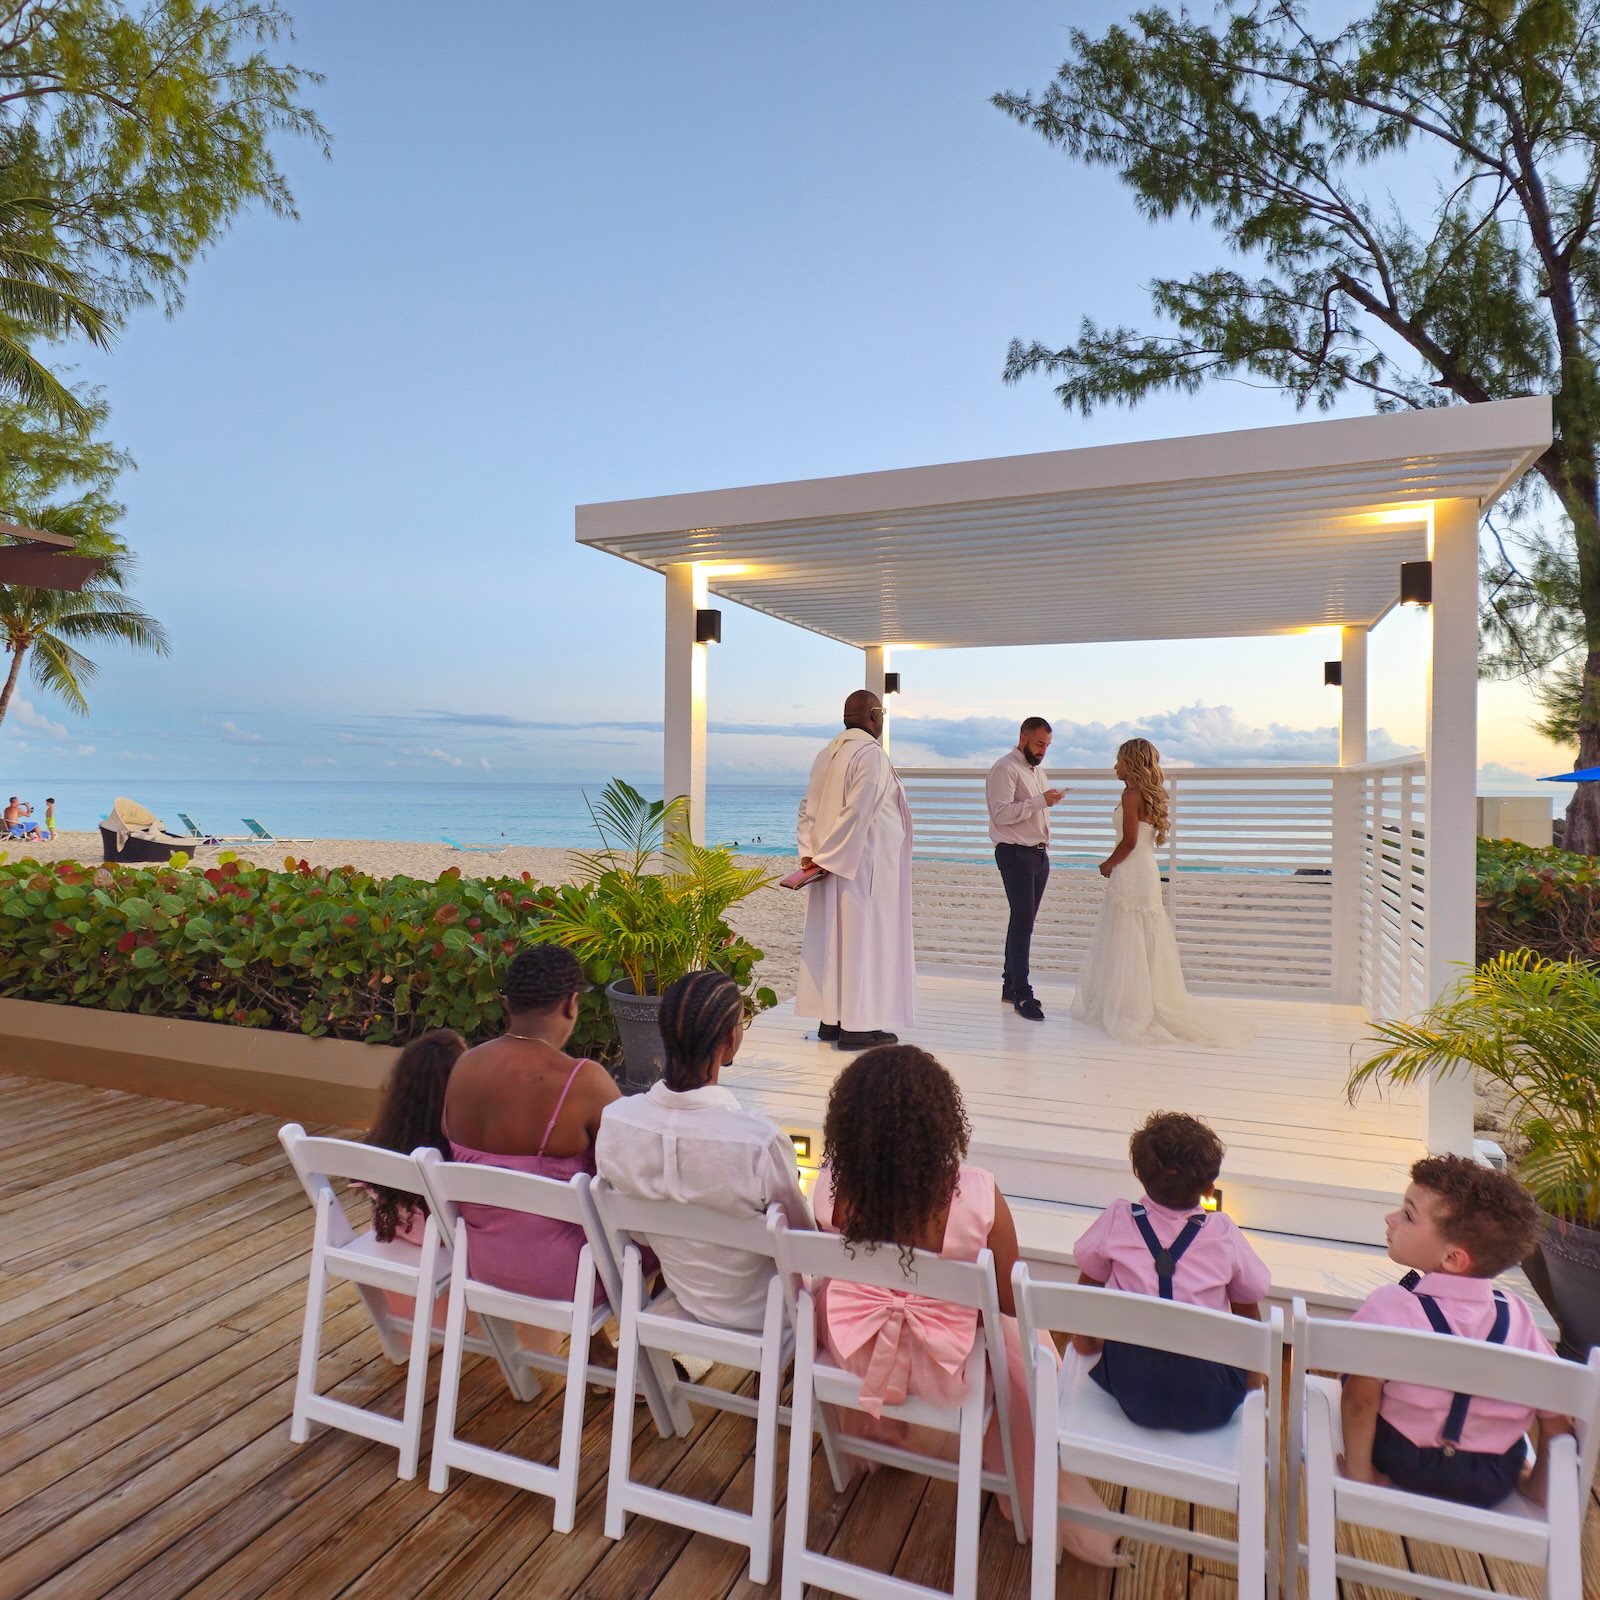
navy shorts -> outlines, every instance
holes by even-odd
[[[1377,1421],[1372,1453],[1373,1465],[1399,1488],[1480,1508],[1494,1507],[1517,1489],[1527,1452],[1527,1439],[1519,1438],[1511,1449],[1502,1454],[1462,1450],[1447,1454],[1442,1447],[1420,1447],[1380,1416]]]
[[[1248,1392],[1248,1375],[1240,1369],[1177,1353],[1108,1341],[1099,1362],[1090,1370],[1090,1377],[1116,1400],[1128,1419],[1143,1427],[1191,1433],[1209,1431],[1228,1424]]]

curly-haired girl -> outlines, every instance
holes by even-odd
[[[928,1250],[953,1260],[975,1261],[986,1248],[993,1256],[1006,1345],[1013,1453],[1023,1508],[1031,1507],[1033,1446],[1027,1391],[1010,1278],[1018,1254],[1014,1221],[991,1173],[963,1163],[971,1132],[959,1087],[935,1058],[914,1046],[871,1048],[840,1074],[830,1094],[824,1126],[824,1165],[814,1195],[816,1222],[867,1252],[886,1246],[898,1250],[908,1288],[894,1293],[914,1300],[911,1251]],[[898,1403],[903,1394],[942,1404],[958,1404],[965,1388],[964,1364],[982,1330],[976,1312],[950,1309],[940,1322],[960,1321],[965,1347],[957,1353],[926,1338],[927,1319],[896,1319],[898,1349],[879,1352],[886,1324],[854,1315],[849,1295],[824,1289],[819,1308],[821,1337],[836,1363],[882,1389],[865,1397],[878,1405]],[[1083,1560],[1103,1567],[1122,1564],[1112,1537],[1064,1520],[1062,1542]],[[843,1426],[893,1440],[904,1439],[905,1425],[852,1411],[840,1419]],[[1060,1494],[1070,1502],[1096,1507],[1101,1504],[1085,1480],[1063,1474]],[[986,1465],[1004,1470],[997,1422],[984,1440]],[[919,1449],[952,1442],[946,1434],[937,1443],[918,1439]]]
[[[1125,741],[1118,750],[1115,772],[1125,785],[1113,817],[1117,843],[1098,870],[1107,881],[1104,901],[1078,975],[1071,1014],[1125,1042],[1141,1044],[1180,1040],[1217,1045],[1238,1042],[1248,1035],[1249,1027],[1217,1005],[1192,999],[1185,984],[1176,939],[1164,902],[1161,869],[1154,847],[1167,839],[1170,827],[1166,786],[1158,751],[1144,738]]]

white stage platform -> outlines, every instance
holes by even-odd
[[[973,1127],[971,1159],[995,1172],[1007,1196],[1039,1207],[1101,1208],[1114,1197],[1138,1193],[1127,1159],[1127,1136],[1153,1110],[1178,1108],[1207,1118],[1228,1147],[1220,1183],[1225,1209],[1245,1227],[1308,1239],[1381,1248],[1384,1217],[1405,1187],[1409,1165],[1426,1152],[1422,1098],[1414,1091],[1367,1095],[1353,1108],[1343,1094],[1354,1051],[1370,1026],[1359,1007],[1280,1000],[1222,1002],[1248,1016],[1258,1031],[1248,1045],[1223,1051],[1184,1046],[1129,1048],[1069,1019],[1071,987],[1042,984],[1038,992],[1048,1020],[1030,1023],[999,1002],[997,980],[923,972],[918,981],[918,1024],[906,1037],[934,1054],[960,1082]],[[815,1039],[815,1023],[797,1019],[787,1003],[757,1018],[725,1080],[745,1103],[809,1140],[818,1155],[827,1093],[847,1057]]]

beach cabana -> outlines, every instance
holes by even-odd
[[[1422,1094],[1347,1108],[1340,1092],[1354,1046],[1375,1017],[1409,1015],[1439,995],[1474,957],[1479,520],[1551,442],[1551,405],[1543,397],[579,506],[578,541],[661,572],[665,581],[665,792],[688,796],[695,829],[703,829],[708,638],[717,634],[716,600],[736,602],[863,651],[862,682],[879,691],[914,650],[1037,644],[1214,639],[1327,629],[1341,724],[1337,764],[1174,770],[1167,883],[1187,972],[1197,987],[1238,995],[1259,1020],[1254,1053],[1165,1052],[1148,1063],[1055,1019],[1043,1030],[998,1016],[993,994],[1004,908],[983,829],[982,771],[903,769],[917,828],[918,1041],[971,1061],[975,1143],[997,1154],[1008,1192],[1056,1203],[1096,1205],[1126,1186],[1126,1121],[1145,1104],[1180,1104],[1213,1117],[1229,1144],[1229,1210],[1255,1226],[1376,1244],[1396,1178],[1421,1150],[1471,1150],[1472,1085],[1447,1079]],[[1099,883],[1082,859],[1104,845],[1113,792],[1107,773],[1050,770],[1075,790],[1057,820],[1052,886],[1035,948],[1045,974],[1071,978]],[[1425,750],[1392,762],[1367,760],[1368,633],[1403,597],[1429,612]],[[791,1070],[749,1093],[799,1129],[817,1125],[815,1100],[838,1067],[780,1012],[760,1019],[740,1066],[758,1041]],[[1080,715],[1093,716],[1092,685],[1061,697]],[[739,649],[731,631],[719,668]]]

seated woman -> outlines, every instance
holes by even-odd
[[[445,1105],[444,1124],[453,1160],[506,1168],[566,1182],[579,1172],[594,1173],[594,1144],[602,1111],[621,1095],[614,1081],[596,1061],[570,1058],[563,1049],[575,1026],[585,979],[577,958],[560,946],[542,945],[523,950],[510,963],[502,994],[508,1020],[504,1035],[465,1051],[451,1074]],[[585,1235],[580,1226],[489,1206],[463,1205],[473,1277],[498,1287],[536,1297],[559,1299],[572,1296]],[[597,1280],[596,1303],[605,1292]]]
[[[832,1088],[825,1117],[824,1162],[814,1193],[817,1224],[871,1253],[881,1247],[928,1250],[951,1260],[974,1261],[986,1247],[992,1252],[1006,1348],[1012,1451],[1024,1516],[1031,1511],[1034,1438],[1010,1276],[1018,1255],[1014,1221],[991,1173],[963,1163],[971,1132],[957,1083],[931,1055],[910,1045],[872,1047],[844,1069]],[[860,1317],[853,1297],[824,1288],[819,1303],[819,1338],[836,1364],[872,1383],[868,1403],[894,1404],[905,1394],[939,1404],[958,1404],[965,1389],[965,1362],[983,1330],[978,1314],[952,1307],[949,1319],[893,1319]],[[1097,1566],[1124,1566],[1115,1537],[1063,1519],[1062,1545],[1084,1561]],[[901,1442],[909,1430],[901,1423],[851,1411],[839,1418],[845,1429]],[[1102,1504],[1086,1480],[1063,1473],[1059,1498],[1096,1509]],[[985,1465],[995,1472],[1005,1468],[997,1420],[985,1438]],[[917,1449],[955,1449],[954,1436],[917,1437]],[[898,1329],[899,1348],[879,1349],[880,1329]],[[940,1341],[923,1336],[934,1323],[951,1335]],[[908,1275],[907,1299],[917,1298]]]
[[[401,1051],[383,1088],[378,1114],[365,1139],[366,1144],[408,1155],[420,1146],[435,1146],[448,1160],[450,1149],[442,1124],[447,1085],[454,1066],[467,1047],[464,1038],[453,1029],[433,1029],[410,1041]],[[426,1220],[426,1207],[419,1197],[399,1191],[373,1188],[372,1223],[379,1242],[398,1240],[420,1245]],[[384,1297],[392,1314],[406,1321],[412,1318],[414,1303],[412,1297],[386,1291]],[[448,1297],[441,1295],[434,1309],[434,1323],[442,1327]]]
[[[711,970],[686,975],[668,987],[661,1002],[660,1027],[666,1049],[665,1075],[645,1094],[617,1100],[605,1109],[596,1146],[598,1173],[619,1193],[702,1205],[736,1217],[760,1217],[774,1201],[783,1207],[789,1227],[811,1229],[811,1214],[799,1183],[792,1141],[765,1116],[742,1109],[735,1095],[718,1083],[719,1071],[736,1057],[745,1032],[743,996],[733,978]],[[760,1329],[773,1268],[769,1257],[663,1239],[657,1242],[660,1271],[682,1307],[698,1320],[745,1329]]]

